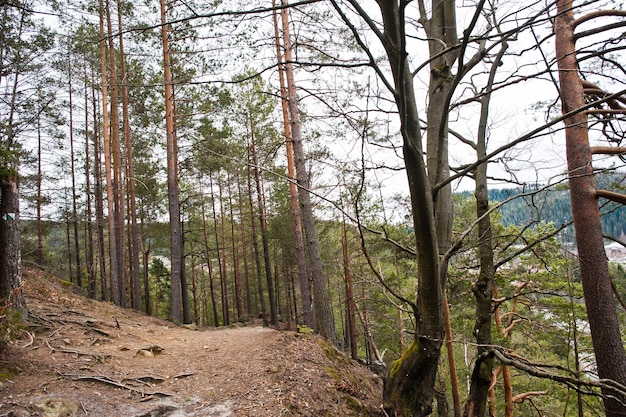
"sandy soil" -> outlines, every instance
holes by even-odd
[[[94,416],[170,417],[185,416],[376,416],[383,415],[380,407],[382,384],[379,377],[316,337],[255,326],[231,328],[190,330],[159,319],[79,296],[63,285],[39,272],[29,271],[25,275],[25,292],[32,323],[0,356],[0,417],[44,416],[49,417]]]

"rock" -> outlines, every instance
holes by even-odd
[[[156,408],[139,415],[134,417],[182,417],[186,414],[184,412],[175,406],[171,405],[160,405]]]
[[[146,347],[139,349],[135,354],[140,355],[146,357],[153,357],[156,355],[160,354],[164,349],[159,346],[155,345],[147,347]]]
[[[49,399],[35,406],[41,410],[43,417],[71,417],[75,416],[78,412],[79,407],[77,403],[70,401],[57,400],[53,399]]]

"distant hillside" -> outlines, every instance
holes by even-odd
[[[560,225],[571,220],[572,216],[568,188],[568,184],[561,184],[542,190],[543,186],[539,184],[522,188],[496,189],[490,190],[489,195],[490,200],[494,202],[502,202],[512,197],[519,196],[504,204],[501,208],[502,222],[506,225],[517,225],[522,226],[536,221],[552,222],[556,225]],[[626,236],[626,207],[600,199],[603,215],[602,222],[604,233],[619,238]],[[596,183],[598,188],[624,192],[626,186],[626,173],[596,174]],[[569,226],[565,231],[560,234],[560,239],[564,241],[572,241],[574,235],[573,226]]]

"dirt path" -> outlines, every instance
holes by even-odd
[[[175,326],[168,322],[75,295],[65,288],[30,273],[26,283],[27,302],[36,325],[10,346],[0,360],[0,416],[44,416],[48,417],[91,416],[131,416],[135,417],[180,416],[317,416],[380,415],[380,379],[316,337],[252,326],[195,331]]]

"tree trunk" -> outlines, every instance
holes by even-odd
[[[310,292],[306,261],[306,256],[302,231],[301,218],[298,197],[298,190],[296,184],[296,178],[294,162],[293,144],[289,116],[287,87],[285,81],[285,68],[283,56],[281,49],[278,20],[275,12],[273,16],[274,20],[275,37],[277,54],[277,58],[279,65],[279,76],[282,112],[286,150],[290,198],[291,210],[293,221],[294,239],[302,307],[304,324],[310,328],[314,327],[311,296]],[[274,6],[277,0],[273,0]]]
[[[37,191],[36,212],[37,234],[37,257],[36,255],[37,262],[40,268],[43,268],[44,263],[43,242],[43,232],[42,209],[43,198],[42,187],[43,178],[42,163],[42,145],[41,118],[38,116],[37,125],[37,139],[38,143],[37,150]]]
[[[152,314],[150,289],[149,280],[148,262],[149,262],[150,247],[148,242],[148,246],[146,248],[146,239],[141,239],[142,258],[144,267],[143,272],[144,293],[145,307],[145,311],[148,316]],[[143,220],[142,216],[140,223],[141,236],[145,236],[145,229]]]
[[[22,290],[22,271],[19,218],[19,195],[18,174],[9,174],[0,178],[0,303],[11,306],[11,308],[21,313],[25,320],[27,312]]]
[[[111,148],[110,133],[111,125],[109,117],[107,86],[109,82],[107,75],[106,40],[104,28],[104,22],[106,18],[106,12],[103,0],[99,1],[100,11],[100,53],[101,75],[102,101],[102,118],[103,146],[105,169],[105,173],[108,216],[109,236],[109,258],[110,262],[109,269],[109,293],[102,299],[111,299],[115,304],[119,304],[119,300],[116,298],[119,291],[118,263],[117,250],[118,243],[116,239],[115,226],[114,200],[111,155]],[[102,287],[107,288],[106,283]]]
[[[220,238],[221,249],[218,253],[221,260],[221,279],[222,307],[224,325],[230,325],[231,321],[230,316],[229,289],[228,284],[228,275],[227,262],[226,241],[225,222],[224,199],[222,193],[222,185],[220,184],[218,179],[219,200],[220,210]],[[217,223],[216,225],[216,241],[217,239]]]
[[[248,185],[248,201],[250,209],[252,238],[253,250],[256,268],[257,286],[257,293],[260,301],[261,313],[264,327],[268,325],[266,305],[262,282],[262,272],[260,256],[260,252],[258,246],[258,238],[256,224],[253,198],[252,193],[252,175],[250,149],[248,155],[247,183]]]
[[[241,175],[237,175],[238,200],[240,219],[240,227],[242,251],[244,274],[245,298],[245,312],[246,316],[250,316],[252,313],[252,302],[251,298],[250,275],[249,270],[248,249],[246,235],[247,237],[246,223],[244,220],[244,214],[243,195],[241,187]]]
[[[82,270],[80,258],[80,245],[78,229],[78,216],[77,203],[76,180],[75,158],[73,124],[73,88],[72,69],[68,58],[68,98],[69,128],[70,150],[70,159],[72,191],[72,221],[74,252],[74,260],[76,268],[76,277],[75,282],[78,287],[82,289]]]
[[[283,35],[283,42],[285,50],[285,72],[287,83],[287,91],[292,143],[300,207],[306,239],[306,247],[309,257],[309,262],[313,285],[313,296],[316,326],[316,330],[333,345],[337,346],[338,342],[322,265],[316,226],[310,194],[311,187],[307,168],[302,136],[296,86],[293,71],[292,59],[293,43],[289,34],[289,26],[287,9],[283,8],[281,12]],[[288,0],[282,0],[281,4],[286,5]]]
[[[183,320],[182,309],[182,287],[181,280],[183,259],[182,254],[182,232],[180,216],[180,207],[178,183],[178,151],[174,121],[174,101],[169,42],[165,0],[160,0],[161,20],[161,28],[165,92],[165,110],[167,145],[167,180],[170,229],[171,275],[171,319],[178,324]]]
[[[103,301],[108,299],[107,283],[106,260],[104,230],[105,221],[104,216],[102,178],[102,171],[100,151],[100,138],[99,131],[104,132],[106,123],[102,123],[101,129],[98,129],[99,124],[98,115],[98,107],[95,89],[92,88],[92,103],[93,123],[94,127],[93,132],[94,166],[94,185],[96,217],[96,229],[98,252],[101,298]],[[92,69],[92,79],[91,84],[96,86],[95,77]]]
[[[394,1],[379,1],[383,19],[385,47],[390,64],[395,86],[395,98],[399,111],[403,144],[403,154],[408,178],[416,241],[418,270],[418,291],[415,312],[417,326],[415,338],[399,360],[393,363],[384,385],[383,398],[384,407],[390,415],[416,417],[429,415],[432,411],[432,404],[443,335],[443,314],[442,310],[444,266],[440,264],[437,228],[431,184],[424,159],[421,132],[413,84],[413,77],[406,58],[404,31],[404,9]],[[448,166],[439,168],[445,170]]]
[[[112,176],[112,197],[109,201],[109,205],[113,205],[113,228],[109,232],[115,241],[115,250],[112,256],[116,258],[115,264],[117,268],[115,275],[117,279],[114,284],[112,279],[112,299],[115,304],[126,307],[125,253],[124,246],[124,200],[123,195],[121,149],[119,130],[119,112],[118,108],[119,100],[118,94],[117,63],[113,38],[113,31],[109,0],[106,0],[106,16],[108,32],[109,76],[110,96],[111,100],[110,107],[110,149],[112,156]]]
[[[90,145],[89,118],[89,92],[87,68],[87,63],[85,60],[84,65],[84,95],[85,117],[85,187],[86,203],[85,232],[86,240],[85,244],[86,254],[86,264],[89,293],[90,297],[95,299],[96,295],[96,281],[94,257],[93,223],[91,177]],[[96,125],[94,123],[93,130],[93,135],[95,136]]]
[[[278,318],[276,297],[272,275],[271,262],[269,250],[269,244],[265,206],[264,194],[261,175],[255,141],[255,126],[249,126],[250,130],[250,153],[252,157],[253,170],[256,188],[257,204],[263,251],[263,255],[270,307],[270,317],[272,325],[278,325]]]
[[[480,265],[479,275],[471,288],[476,300],[475,321],[473,333],[477,344],[477,356],[482,359],[477,360],[471,378],[470,390],[464,412],[465,417],[484,417],[487,411],[487,401],[493,377],[493,357],[489,355],[482,355],[491,349],[492,313],[492,303],[495,279],[494,257],[492,239],[491,218],[489,212],[489,202],[487,176],[487,163],[482,163],[477,166],[474,173],[475,186],[476,214],[478,221],[478,235],[480,239],[478,248]],[[491,66],[489,77],[486,88],[488,92],[480,99],[481,109],[478,127],[476,150],[477,161],[485,158],[487,151],[488,118],[492,87],[503,56],[508,46],[507,42],[503,42],[502,47]]]
[[[215,243],[215,255],[218,261],[218,268],[220,279],[221,296],[222,308],[222,314],[223,324],[226,325],[227,313],[225,309],[227,303],[225,298],[224,283],[226,279],[225,274],[225,269],[223,265],[221,254],[221,249],[219,236],[218,229],[218,224],[215,200],[215,195],[212,177],[210,173],[209,175],[211,194],[212,211],[213,223],[213,227]]]
[[[587,116],[585,112],[579,111],[564,120],[570,193],[583,289],[599,378],[613,380],[622,385],[626,385],[626,359],[611,289],[611,280],[608,270],[608,263],[605,252],[598,204],[596,195],[592,164],[592,155],[588,138]],[[584,91],[578,71],[575,46],[573,5],[571,0],[558,0],[554,26],[556,55],[559,72],[560,93],[563,113],[567,114],[581,108],[585,105]],[[615,393],[603,389],[605,412],[608,417],[623,416],[626,402],[626,398],[616,398]]]
[[[209,288],[211,301],[211,305],[213,313],[213,325],[217,327],[219,324],[219,320],[216,300],[215,295],[214,283],[213,268],[211,260],[211,254],[209,242],[209,236],[207,227],[206,210],[204,195],[201,189],[201,196],[202,206],[201,204],[202,214],[203,233],[204,241],[204,251],[206,259],[209,281]],[[202,179],[201,182],[202,185]]]
[[[129,191],[128,200],[128,207],[130,222],[130,243],[129,247],[130,267],[130,284],[131,304],[132,308],[138,311],[142,311],[140,257],[140,239],[138,230],[136,200],[135,180],[133,154],[133,149],[131,137],[128,90],[126,68],[126,58],[124,50],[122,18],[122,2],[118,2],[118,20],[121,86],[125,160],[127,185]]]
[[[355,305],[352,281],[352,273],[350,263],[350,258],[348,250],[348,233],[346,221],[344,217],[343,222],[342,246],[344,273],[344,278],[346,302],[346,307],[348,344],[349,346],[352,359],[358,359],[356,329]]]
[[[235,230],[234,205],[233,203],[231,185],[231,178],[229,173],[228,178],[228,187],[229,205],[231,229],[232,259],[233,257],[233,272],[235,288],[235,303],[237,314],[237,319],[240,320],[244,316],[243,297],[239,265],[238,248]]]

